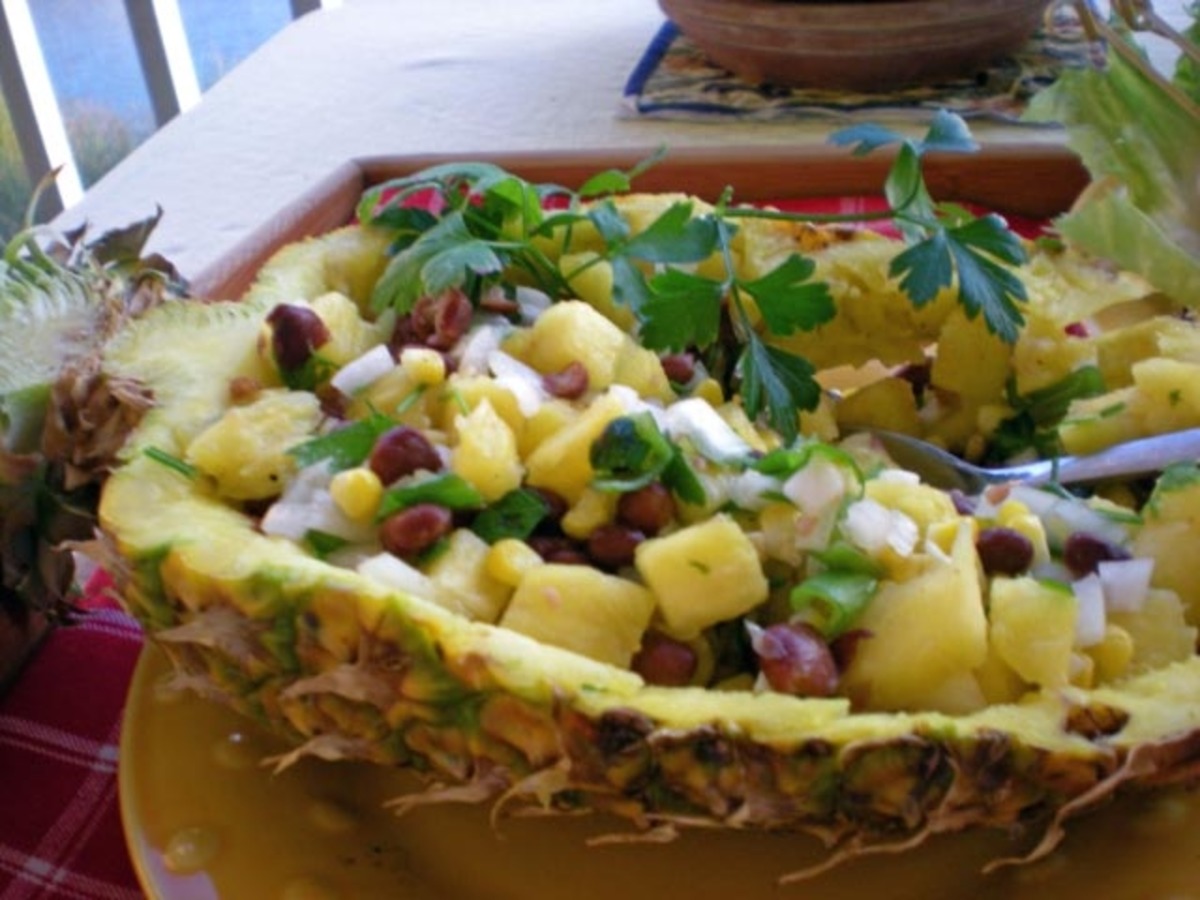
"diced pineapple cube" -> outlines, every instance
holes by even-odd
[[[381,334],[375,325],[363,319],[355,302],[341,292],[327,292],[310,300],[310,306],[329,329],[331,339],[316,351],[321,357],[339,366],[343,365],[358,357],[381,342],[386,336]]]
[[[1143,433],[1156,433],[1180,430],[1200,425],[1200,364],[1183,362],[1165,358],[1151,358],[1135,364],[1132,373],[1137,393],[1131,403],[1143,424]]]
[[[286,451],[312,434],[321,416],[319,400],[309,392],[278,389],[263,390],[251,403],[230,408],[215,422],[195,437],[187,447],[185,459],[215,481],[217,492],[223,496],[241,500],[268,498],[280,494],[288,475],[296,469],[295,461]]]
[[[1065,686],[1069,680],[1079,602],[1071,589],[1025,576],[1017,578],[995,578],[992,583],[989,610],[991,643],[1000,657],[1027,682],[1045,687],[1055,688]]]
[[[960,308],[948,316],[941,329],[930,377],[934,386],[978,403],[990,401],[1003,397],[1010,372],[1011,346],[990,332],[982,316],[971,319]]]
[[[835,409],[837,423],[842,432],[865,428],[880,428],[907,434],[917,435],[922,431],[911,383],[898,377],[885,377],[857,389],[838,402]]]
[[[928,485],[897,478],[875,478],[866,482],[864,490],[867,498],[874,500],[884,506],[902,512],[917,523],[922,535],[927,535],[930,529],[942,522],[952,522],[960,518],[948,493]]]
[[[431,423],[429,412],[435,405],[433,398],[434,392],[416,383],[405,369],[397,366],[374,381],[352,399],[349,411],[350,418],[363,419],[373,411],[389,416],[404,424],[419,428],[427,428]]]
[[[559,260],[559,269],[578,298],[588,303],[625,331],[632,331],[637,321],[632,309],[627,305],[619,303],[613,298],[613,275],[611,263],[600,258],[599,254],[593,251],[581,251],[563,254]]]
[[[1102,640],[1085,649],[1093,661],[1096,681],[1101,684],[1112,682],[1127,674],[1133,661],[1134,653],[1134,644],[1132,636],[1123,628],[1108,621]]]
[[[525,350],[524,361],[544,375],[560,372],[573,362],[579,362],[587,370],[590,390],[604,390],[612,384],[616,362],[629,337],[624,331],[587,303],[580,301],[564,301],[553,305],[539,316],[531,329],[529,345]]]
[[[1137,392],[1135,388],[1129,387],[1105,393],[1094,397],[1082,398],[1072,401],[1063,422],[1059,427],[1059,435],[1065,450],[1073,454],[1089,454],[1114,444],[1140,436],[1143,432],[1142,419],[1135,399]]]
[[[579,653],[599,661],[627,668],[640,645],[654,611],[655,598],[648,589],[629,580],[606,574],[587,566],[563,564],[547,564],[530,569],[522,579],[499,622],[500,626],[525,634],[543,642]]]
[[[667,631],[677,638],[690,639],[709,626],[747,612],[767,600],[768,586],[753,542],[731,518],[723,514],[664,536],[650,539],[638,545],[635,555],[635,567],[655,596]]]
[[[526,458],[549,437],[562,429],[568,424],[579,418],[581,412],[568,401],[555,398],[542,403],[538,408],[526,421],[524,427],[518,436],[519,448],[522,458]]]
[[[614,520],[620,494],[612,491],[599,491],[588,487],[576,502],[564,515],[561,522],[562,529],[568,536],[578,539],[585,539],[596,529]]]
[[[531,486],[551,489],[572,503],[577,502],[595,475],[590,459],[591,446],[611,421],[625,414],[625,403],[620,397],[610,393],[597,398],[584,412],[540,443],[527,458],[528,482]]]
[[[525,420],[516,397],[511,390],[489,377],[478,375],[456,375],[447,380],[442,389],[437,391],[439,407],[435,414],[435,425],[443,430],[452,433],[458,417],[469,413],[486,401],[508,426],[514,435],[520,436],[525,426]]]
[[[542,557],[528,544],[516,538],[503,538],[490,547],[486,563],[488,574],[498,581],[515,588],[529,570],[544,563]]]
[[[613,383],[627,386],[634,389],[641,397],[669,402],[675,398],[674,391],[657,354],[638,344],[633,338],[627,338],[618,353],[614,362],[612,378]]]
[[[924,571],[905,581],[884,581],[854,626],[869,635],[858,642],[851,660],[843,674],[843,686],[848,696],[873,709],[904,710],[937,708],[937,697],[944,696],[947,684],[962,683],[961,675],[974,673],[988,659],[987,624],[972,530],[965,521],[959,527],[948,559],[938,555],[926,557]]]
[[[516,438],[508,424],[499,415],[486,398],[467,415],[457,417],[454,424],[459,438],[452,451],[451,466],[453,471],[475,487],[487,502],[494,502],[521,485],[524,470],[519,457]]]
[[[383,485],[378,475],[372,470],[364,466],[359,466],[336,473],[330,483],[330,495],[340,511],[352,520],[365,521],[373,518],[378,508],[383,492]]]
[[[1159,668],[1191,657],[1196,652],[1197,628],[1187,624],[1181,600],[1173,591],[1151,588],[1140,609],[1133,611],[1110,611],[1109,621],[1129,634],[1133,644],[1133,655],[1130,665],[1131,671],[1140,672]]]
[[[446,377],[446,362],[442,354],[432,348],[412,346],[401,350],[399,363],[415,384],[423,386],[436,386],[444,382]]]
[[[491,546],[467,528],[460,528],[451,533],[444,549],[428,568],[426,573],[433,582],[439,595],[445,595],[442,599],[443,605],[460,608],[472,620],[496,623],[513,593],[513,587],[493,577],[489,570],[488,563]]]

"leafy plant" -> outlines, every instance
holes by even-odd
[[[359,219],[394,230],[394,254],[374,293],[374,307],[407,313],[420,297],[459,287],[477,303],[488,289],[515,275],[533,282],[555,299],[570,296],[569,283],[587,267],[605,261],[612,267],[614,299],[634,312],[643,345],[663,352],[692,348],[704,354],[709,370],[740,392],[749,416],[762,416],[789,441],[797,435],[797,410],[814,409],[821,393],[809,361],[777,346],[770,339],[820,327],[837,313],[827,285],[814,280],[815,262],[795,253],[758,279],[739,277],[731,250],[740,219],[754,217],[856,222],[864,216],[818,216],[736,205],[727,189],[711,209],[701,212],[687,199],[672,204],[639,233],[632,233],[611,196],[631,190],[635,177],[659,159],[654,156],[627,172],[611,170],[595,176],[575,192],[556,185],[536,185],[487,163],[446,164],[377,186],[359,203]],[[909,245],[893,262],[892,274],[917,307],[932,301],[943,289],[957,285],[958,298],[970,317],[982,316],[988,328],[1004,340],[1014,342],[1023,320],[1019,305],[1026,299],[1022,281],[1006,267],[1025,261],[1023,246],[999,215],[974,216],[959,206],[934,203],[923,178],[922,159],[928,152],[972,152],[977,149],[962,118],[944,111],[937,114],[924,138],[916,141],[875,125],[856,126],[834,134],[832,141],[862,154],[893,145],[899,147],[883,188],[890,208],[869,218],[891,218]],[[560,272],[549,248],[568,246],[575,230],[586,227],[599,234],[603,246],[595,258],[576,271]],[[701,274],[695,265],[716,258],[718,275]]]

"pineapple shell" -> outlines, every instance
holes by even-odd
[[[189,440],[229,405],[228,386],[235,377],[273,383],[255,348],[264,315],[277,300],[350,286],[361,301],[383,243],[378,235],[352,228],[286,250],[244,302],[163,306],[130,325],[108,348],[106,373],[150,388],[156,398],[105,486],[100,512],[107,559],[127,605],[175,662],[178,682],[219,699],[283,735],[294,747],[280,766],[306,755],[413,767],[427,775],[430,793],[397,800],[400,809],[438,800],[492,800],[498,810],[517,804],[564,812],[585,808],[612,812],[637,826],[616,839],[659,839],[687,826],[795,830],[819,835],[833,850],[829,862],[876,849],[904,849],[935,833],[975,826],[1031,829],[1030,860],[1054,848],[1064,820],[1125,789],[1184,781],[1200,775],[1200,657],[1172,665],[1108,688],[1060,690],[968,715],[857,713],[843,700],[647,686],[637,675],[453,613],[316,559],[297,546],[259,533],[250,518],[213,497],[201,484],[145,455],[149,446],[180,457]]]

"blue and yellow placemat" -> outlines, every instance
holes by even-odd
[[[874,118],[924,119],[939,109],[948,109],[968,118],[984,118],[1017,123],[1032,96],[1053,82],[1064,69],[1103,61],[1103,46],[1089,40],[1070,4],[1055,4],[1039,31],[1016,53],[967,78],[882,93],[854,93],[747,83],[711,62],[669,21],[655,36],[626,83],[621,111],[624,116],[693,121],[733,120],[756,121],[781,121],[824,118],[845,119],[864,115]]]

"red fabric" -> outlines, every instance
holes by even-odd
[[[53,630],[8,692],[0,698],[0,900],[43,900],[50,897],[77,900],[140,900],[143,896],[128,856],[119,812],[117,778],[121,716],[132,671],[143,640],[138,624],[92,589],[87,610],[74,625]]]

